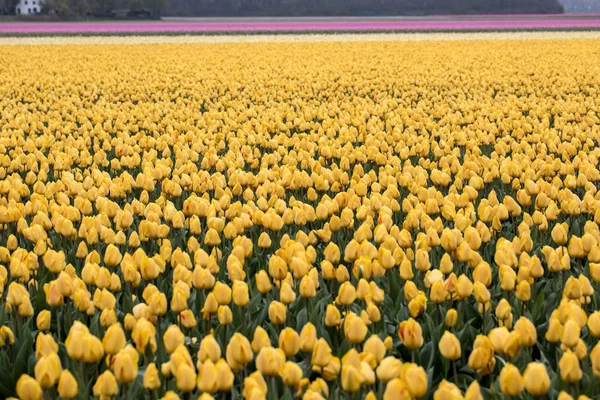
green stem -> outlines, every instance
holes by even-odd
[[[62,336],[61,332],[61,328],[60,313],[59,308],[57,308],[56,311],[57,328],[57,332],[58,342],[60,343],[62,342],[61,337]]]
[[[270,386],[271,386],[269,391],[270,396],[269,397],[274,400],[276,400],[278,396],[277,392],[276,381],[276,377],[272,376],[270,379]]]
[[[452,361],[452,365],[454,377],[455,383],[458,387],[459,385],[458,376],[456,364],[456,361]]]
[[[242,309],[241,307],[242,311],[242,334],[245,334],[246,330],[246,314],[243,307]]]

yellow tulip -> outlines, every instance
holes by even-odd
[[[59,378],[57,390],[59,396],[65,399],[70,399],[75,398],[78,394],[79,390],[77,381],[74,377],[69,370],[63,370]]]
[[[233,386],[234,380],[234,375],[230,367],[225,360],[219,359],[216,364],[217,374],[217,382],[218,390],[222,392],[230,391]]]
[[[561,343],[570,348],[574,347],[577,343],[580,337],[580,327],[577,322],[571,319],[566,322],[563,329],[561,337]]]
[[[307,353],[312,352],[317,340],[317,334],[316,327],[312,323],[308,322],[308,323],[304,325],[300,333],[300,350]]]
[[[286,322],[287,314],[287,310],[286,306],[282,303],[276,301],[272,301],[269,306],[268,311],[269,318],[272,323],[276,325],[280,325]]]
[[[209,359],[204,362],[198,369],[197,382],[197,386],[198,390],[204,392],[213,393],[218,390],[218,372],[216,367],[214,363]]]
[[[406,321],[401,322],[400,324],[398,333],[402,342],[407,348],[412,349],[420,348],[423,344],[423,338],[421,326],[413,319],[411,318]]]
[[[317,340],[313,349],[311,360],[311,364],[318,367],[322,368],[328,365],[330,361],[331,357],[332,351],[329,345],[325,339],[321,338]]]
[[[536,362],[530,362],[527,366],[523,374],[524,383],[527,391],[534,396],[541,396],[545,395],[548,391],[550,387],[550,379],[545,366],[543,364]]]
[[[341,379],[342,389],[347,392],[352,392],[350,393],[357,392],[360,388],[360,374],[357,368],[351,365],[342,365],[341,372]]]
[[[499,380],[501,390],[505,395],[510,396],[517,396],[523,391],[524,385],[524,380],[518,368],[508,362],[503,368],[500,373]]]
[[[352,313],[351,313],[346,316],[344,323],[344,332],[345,336],[349,343],[356,344],[362,343],[368,331],[368,329],[364,321],[359,317]]]
[[[461,347],[460,342],[456,336],[447,330],[442,336],[439,342],[438,346],[441,353],[443,357],[449,360],[453,361],[458,359],[461,355]]]
[[[49,354],[40,358],[35,365],[35,377],[38,382],[43,389],[47,389],[54,386],[57,382],[62,371],[62,368],[60,359],[56,353],[49,353]]]
[[[302,370],[299,365],[293,362],[289,361],[283,365],[279,371],[279,375],[286,386],[294,387],[298,385],[298,384],[302,378],[303,374]]]
[[[126,339],[125,334],[120,324],[114,324],[107,329],[102,340],[103,349],[106,354],[113,355],[117,354],[120,350],[124,348],[126,344]]]
[[[434,400],[448,399],[450,400],[454,399],[458,400],[459,399],[464,399],[460,390],[456,385],[445,380],[441,381],[433,396]]]
[[[94,396],[106,398],[110,398],[115,396],[118,392],[118,387],[117,382],[114,376],[110,370],[107,370],[97,378],[95,383],[93,387],[93,392]]]
[[[407,384],[407,390],[412,396],[417,398],[422,397],[426,394],[428,387],[428,381],[426,372],[423,368],[414,364],[410,364],[405,368],[404,373],[404,379]]]
[[[181,364],[177,369],[175,376],[177,389],[183,392],[191,392],[196,388],[197,384],[196,380],[197,378],[196,374],[193,368],[186,364]]]
[[[132,382],[137,376],[138,370],[137,357],[137,351],[134,356],[126,349],[121,349],[111,360],[111,368],[117,381],[122,384],[126,384]]]
[[[36,324],[37,328],[41,331],[47,331],[50,329],[51,319],[51,314],[49,310],[41,310],[36,319]]]
[[[580,381],[582,377],[582,371],[580,367],[579,361],[577,357],[574,353],[570,351],[566,351],[562,356],[559,362],[559,367],[561,379],[565,382],[570,383],[575,383]]]
[[[445,324],[450,328],[454,327],[456,325],[458,318],[458,314],[456,310],[452,308],[447,311],[445,318]]]
[[[29,376],[24,374],[25,375],[21,375],[17,382],[16,386],[16,390],[17,394],[21,400],[41,400],[43,395],[42,389],[39,383],[34,379]]]
[[[143,377],[143,385],[145,389],[150,390],[155,390],[159,388],[161,384],[161,382],[158,374],[158,370],[155,363],[150,363],[146,368]]]
[[[281,368],[285,362],[285,355],[281,349],[276,349],[272,347],[263,347],[258,354],[256,360],[256,364],[257,368],[263,375],[270,376],[276,376]]]

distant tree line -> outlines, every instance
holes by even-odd
[[[73,18],[90,16],[99,17],[112,17],[114,9],[149,9],[152,17],[169,16],[229,17],[242,16],[347,16],[408,15],[461,14],[560,13],[564,12],[563,6],[556,0],[46,0],[43,11],[64,18]],[[0,13],[14,13],[18,0],[0,0]]]
[[[148,9],[150,16],[157,18],[161,16],[170,4],[170,0],[45,0],[42,9],[42,14],[52,14],[62,18],[99,17],[110,17],[114,16],[113,10],[126,9]],[[20,0],[0,0],[0,14],[14,14],[16,6]]]

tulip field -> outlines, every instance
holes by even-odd
[[[236,43],[0,46],[0,399],[284,399],[468,399],[600,399],[600,154],[600,39],[469,41]]]

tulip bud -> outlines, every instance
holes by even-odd
[[[499,377],[500,386],[501,390],[505,395],[510,396],[518,396],[522,391],[524,387],[524,380],[520,373],[519,369],[515,366],[509,363],[507,363],[502,370]]]
[[[51,321],[51,314],[49,310],[41,310],[36,319],[36,324],[37,328],[41,331],[47,331],[50,329]]]
[[[560,375],[562,380],[567,383],[575,383],[580,381],[582,377],[582,372],[579,361],[576,355],[571,350],[567,350],[560,359],[559,363]]]
[[[429,258],[429,253],[426,251],[422,249],[418,249],[416,253],[415,262],[415,266],[419,271],[423,272],[428,271],[431,267],[430,261]]]
[[[328,365],[330,361],[332,352],[330,347],[326,340],[321,338],[316,341],[312,354],[311,364],[322,368]]]
[[[302,378],[303,374],[302,370],[299,365],[293,362],[288,361],[280,368],[279,374],[285,386],[295,387],[299,383]]]
[[[214,363],[210,360],[206,360],[198,369],[197,382],[197,387],[199,391],[210,393],[215,393],[218,389],[218,372],[216,367]]]
[[[163,397],[159,400],[180,400],[180,398],[177,393],[176,393],[173,391],[167,391]]]
[[[443,303],[448,297],[448,293],[446,290],[442,281],[437,281],[431,286],[430,293],[430,298],[434,303],[439,304]]]
[[[461,357],[461,347],[460,342],[456,336],[447,330],[442,336],[438,344],[438,347],[443,357],[449,360],[454,361]]]
[[[193,328],[197,326],[197,322],[195,317],[192,311],[190,310],[185,310],[181,312],[179,316],[179,320],[182,326],[189,329]]]
[[[300,338],[297,332],[291,328],[286,328],[281,331],[279,338],[279,348],[284,351],[286,357],[293,357],[299,352],[300,348]]]
[[[242,369],[248,363],[252,360],[253,356],[252,349],[250,343],[247,338],[242,335],[236,332],[230,339],[226,349],[226,355],[227,361],[231,367],[234,371],[238,371]]]
[[[255,328],[252,344],[252,349],[255,353],[259,353],[263,347],[271,347],[271,341],[269,335],[264,328],[259,325]]]
[[[262,294],[266,294],[267,293],[271,290],[272,286],[271,282],[267,274],[264,270],[260,270],[256,276],[256,283],[258,291]]]
[[[528,392],[534,396],[541,396],[545,395],[548,391],[550,387],[550,379],[545,366],[543,364],[536,362],[529,363],[524,372],[523,376],[525,387]]]
[[[140,318],[136,323],[133,329],[131,336],[132,341],[135,343],[137,349],[141,354],[145,353],[147,347],[150,346],[152,352],[156,351],[157,346],[156,341],[156,331],[154,325],[144,318]]]
[[[111,363],[113,373],[118,382],[122,384],[126,384],[131,382],[137,377],[138,369],[138,353],[134,350],[133,352],[134,356],[126,349],[122,349],[112,358]]]
[[[423,338],[422,331],[421,327],[418,322],[411,318],[406,321],[402,321],[400,324],[398,333],[403,344],[408,348],[412,350],[419,348],[423,345]]]
[[[36,339],[36,358],[39,359],[47,355],[58,352],[58,344],[54,340],[51,334],[46,334],[40,333]],[[14,337],[12,337],[12,331],[9,333],[4,331],[4,328],[9,329],[8,327],[2,327],[0,330],[0,343],[8,344],[12,344],[14,341]]]
[[[484,304],[490,301],[491,296],[488,290],[483,284],[478,281],[474,283],[474,289],[475,297],[476,301],[481,304]]]
[[[232,292],[231,288],[227,285],[221,282],[216,282],[216,283],[213,289],[213,293],[219,305],[226,305],[230,304],[232,297]]]
[[[222,392],[230,391],[233,386],[234,380],[234,375],[230,367],[225,360],[219,359],[216,364],[217,374],[217,382],[218,390]]]
[[[341,323],[341,315],[338,308],[334,305],[332,304],[328,304],[326,308],[325,321],[326,326],[331,327],[339,326]]]
[[[347,392],[352,392],[350,393],[357,392],[360,388],[360,374],[358,369],[351,365],[343,365],[341,371],[341,379],[342,389]]]
[[[531,296],[531,290],[529,282],[525,280],[524,280],[520,282],[519,283],[516,288],[516,295],[518,299],[522,302],[527,302],[530,300]]]
[[[249,294],[248,287],[246,283],[242,281],[236,280],[233,284],[233,300],[236,305],[240,307],[244,307],[248,305],[249,301]]]
[[[143,377],[143,385],[146,390],[155,390],[159,388],[161,384],[161,382],[158,374],[158,370],[155,363],[150,363],[146,368]]]
[[[535,327],[529,319],[525,317],[522,317],[515,323],[514,330],[519,333],[519,338],[520,344],[526,347],[530,347],[534,346],[537,341],[537,332]]]
[[[311,279],[308,275],[303,277],[300,283],[300,295],[303,297],[308,299],[314,297],[316,294],[316,287],[315,283],[312,278]]]
[[[272,242],[269,236],[266,232],[262,232],[260,236],[259,235],[258,244],[259,248],[261,248],[265,249],[271,247]]]
[[[368,329],[363,320],[352,313],[351,313],[346,316],[344,323],[344,333],[346,338],[350,343],[354,344],[358,344],[363,342],[368,330]]]
[[[276,376],[281,368],[285,362],[285,357],[284,353],[280,349],[276,349],[272,347],[263,347],[260,351],[256,359],[256,366],[259,371],[264,375],[269,376]]]
[[[389,356],[381,360],[380,364],[377,368],[377,375],[378,379],[385,383],[386,383],[400,376],[401,371],[402,367],[402,362],[393,356]]]
[[[434,400],[445,399],[462,398],[461,392],[456,385],[445,380],[442,380],[434,394]]]
[[[200,341],[200,345],[198,355],[198,360],[203,363],[208,360],[211,360],[214,364],[220,359],[221,355],[221,348],[216,340],[213,335],[207,335]]]
[[[577,343],[580,337],[580,328],[576,321],[571,319],[565,323],[561,338],[561,343],[570,348],[574,347]]]
[[[450,328],[454,327],[456,324],[458,316],[457,311],[454,309],[449,309],[446,314],[445,321],[446,326]]]
[[[16,386],[16,390],[17,394],[21,400],[41,400],[43,395],[42,389],[39,383],[28,375],[24,374],[18,379]]]
[[[126,338],[122,328],[120,324],[114,324],[109,327],[106,331],[104,336],[102,342],[103,347],[106,354],[113,355],[117,354],[120,350],[124,348],[126,344]]]
[[[596,311],[590,315],[587,322],[587,326],[590,334],[592,337],[596,338],[600,337],[600,311]]]
[[[184,334],[181,331],[177,325],[170,325],[165,332],[163,336],[163,341],[166,350],[168,354],[173,353],[178,346],[184,344],[185,338]]]
[[[59,397],[66,399],[70,399],[75,398],[78,394],[78,383],[69,370],[63,370],[60,376],[57,389]]]
[[[386,389],[384,393],[383,400],[392,400],[400,398],[404,399],[408,399],[412,398],[412,394],[407,390],[407,385],[403,379],[399,378],[391,379],[386,386]]]
[[[107,370],[97,378],[96,382],[93,387],[93,392],[94,396],[98,397],[107,398],[111,398],[115,396],[118,392],[118,387],[117,382],[113,374],[110,370]]]
[[[343,305],[349,305],[353,303],[356,298],[356,291],[353,285],[349,282],[343,282],[338,291],[338,295],[336,299],[336,303]]]
[[[104,264],[109,267],[114,267],[120,263],[122,258],[122,256],[119,250],[115,245],[111,244],[107,246],[107,247],[104,254]]]
[[[183,392],[191,392],[196,388],[197,384],[196,380],[197,376],[193,368],[183,362],[178,368],[175,375],[176,379],[176,383],[177,389]]]
[[[466,275],[462,274],[458,277],[457,282],[456,291],[457,295],[460,299],[464,299],[468,297],[472,294],[473,290],[473,285],[472,283]]]
[[[557,245],[562,246],[566,244],[568,239],[568,233],[567,231],[568,227],[564,224],[556,224],[552,230],[551,233],[552,238]]]
[[[317,335],[316,328],[312,323],[308,322],[302,329],[300,335],[300,350],[307,353],[312,352],[315,345],[317,339]]]
[[[465,393],[464,399],[467,400],[484,400],[483,395],[482,397],[480,386],[476,379],[469,386],[466,392]]]
[[[233,321],[233,317],[232,312],[229,306],[225,305],[226,306],[220,306],[218,309],[218,319],[220,324],[224,326],[230,325]]]
[[[416,398],[423,397],[427,393],[428,383],[427,374],[423,368],[414,364],[410,364],[404,371],[404,377],[405,381],[409,383],[407,387],[408,390],[411,395]]]
[[[494,347],[490,339],[486,336],[482,335],[478,335],[473,345],[473,350],[469,357],[468,363],[469,367],[481,375],[485,375],[491,372],[491,369],[495,366]]]
[[[378,363],[385,357],[386,349],[384,343],[378,335],[374,334],[367,339],[364,345],[363,349],[364,351],[372,354],[377,362]]]
[[[331,242],[325,247],[324,253],[325,259],[334,265],[338,264],[340,260],[340,251],[338,247],[335,243]]]
[[[47,389],[55,385],[62,371],[62,368],[60,359],[56,353],[50,353],[40,358],[35,365],[35,377],[38,382],[43,389]]]
[[[269,318],[272,323],[276,325],[281,325],[285,323],[287,315],[287,310],[286,306],[282,303],[276,301],[272,301],[269,306],[268,311]]]

